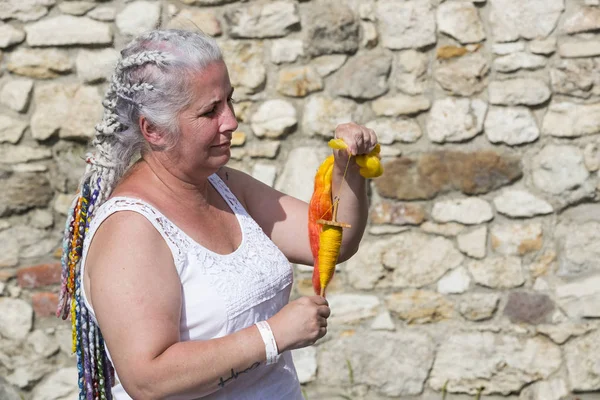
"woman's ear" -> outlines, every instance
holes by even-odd
[[[148,143],[153,147],[162,147],[165,143],[164,133],[162,132],[144,116],[139,116],[139,127],[142,134]]]

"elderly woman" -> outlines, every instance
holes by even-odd
[[[158,30],[139,37],[123,50],[104,101],[105,113],[93,143],[95,150],[87,159],[88,167],[67,225],[63,261],[63,288],[58,313],[72,319],[80,376],[80,391],[83,398],[150,399],[302,399],[301,390],[289,350],[306,347],[325,335],[330,310],[324,297],[303,297],[289,303],[292,275],[290,262],[313,265],[307,230],[308,204],[277,191],[239,171],[226,167],[230,154],[231,137],[237,126],[232,103],[233,91],[222,56],[214,40],[202,34],[175,30]],[[344,236],[340,259],[348,259],[356,250],[366,224],[367,202],[364,180],[352,166],[346,179],[350,188],[338,216],[353,225]],[[368,153],[378,142],[371,130],[351,123],[338,126],[334,134],[348,143],[352,154]],[[334,187],[338,187],[348,160],[347,152],[335,154]],[[139,152],[140,158],[132,164],[132,158]]]

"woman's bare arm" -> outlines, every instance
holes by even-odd
[[[182,302],[180,281],[170,251],[163,238],[143,216],[133,212],[119,212],[105,220],[94,237],[87,257],[85,271],[88,278],[88,294],[121,382],[129,395],[136,399],[195,398],[218,390],[230,384],[241,375],[248,374],[265,364],[265,346],[257,328],[252,326],[220,338],[203,341],[180,341],[180,322]],[[273,332],[280,352],[309,345],[325,334],[329,309],[325,300],[315,296],[301,298],[289,304],[268,320]]]
[[[163,399],[173,394],[200,393],[208,394],[231,382],[230,377],[252,370],[265,361],[265,347],[257,328],[253,326],[222,338],[206,341],[179,342],[181,308],[182,304],[181,285],[170,250],[160,235],[144,217],[132,212],[120,212],[108,218],[97,231],[88,254],[85,271],[89,277],[90,288],[88,292],[104,337],[125,390],[135,399]]]

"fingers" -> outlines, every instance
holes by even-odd
[[[319,306],[317,309],[317,313],[320,317],[327,318],[330,316],[331,312],[329,307],[327,306]]]
[[[320,306],[327,306],[329,305],[327,300],[324,297],[316,295],[314,296],[310,296],[309,299],[311,299],[313,302],[314,303]]]
[[[377,136],[373,130],[363,126],[353,123],[340,124],[336,129],[335,134],[336,138],[341,139],[348,145],[348,149],[351,155],[357,155],[366,154],[373,150],[377,143],[378,143]]]

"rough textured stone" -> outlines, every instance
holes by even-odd
[[[548,337],[557,344],[565,344],[570,338],[581,336],[589,332],[594,330],[594,325],[590,323],[577,323],[567,322],[565,323],[561,323],[557,325],[551,324],[541,324],[536,327],[536,331]]]
[[[575,281],[559,285],[556,289],[557,302],[566,313],[572,318],[600,318],[600,311],[597,306],[600,299],[600,275],[593,275],[593,276]]]
[[[600,389],[600,367],[598,363],[598,354],[600,350],[600,331],[596,331],[588,335],[571,341],[565,346],[565,355],[567,367],[569,374],[569,381],[572,389],[578,391],[592,391]]]
[[[336,71],[343,66],[349,56],[341,54],[333,54],[331,55],[324,55],[316,58],[311,61],[311,64],[322,77],[327,76]]]
[[[43,160],[50,158],[52,153],[49,149],[41,147],[17,146],[5,145],[0,147],[0,164],[9,164],[25,163],[31,161]]]
[[[452,190],[459,190],[467,194],[479,194],[489,192],[509,183],[521,177],[522,172],[519,160],[511,156],[507,156],[491,151],[484,151],[468,153],[449,151],[438,151],[424,154],[416,158],[402,157],[384,164],[384,178],[375,181],[378,193],[385,197],[403,200],[431,199],[440,193]]]
[[[334,4],[327,2],[322,2],[318,7],[314,6],[309,9],[308,14],[305,20],[307,22],[303,29],[306,35],[307,54],[314,56],[338,53],[354,53],[358,49],[359,41],[359,24],[353,12],[346,6],[339,4]]]
[[[298,58],[304,55],[304,45],[302,40],[294,39],[280,39],[273,42],[271,49],[271,62],[278,64],[287,63],[291,63],[295,62]],[[322,76],[318,69],[316,69],[318,73]]]
[[[375,318],[370,326],[371,329],[375,331],[395,331],[396,329],[394,322],[391,317],[390,313],[388,311],[384,311]]]
[[[519,400],[559,400],[565,397],[570,393],[564,380],[559,378],[537,382],[527,387],[520,392]]]
[[[73,84],[51,84],[36,87],[34,98],[36,108],[31,120],[32,132],[33,137],[38,140],[45,140],[58,133],[61,138],[87,139],[93,136],[95,126],[102,114],[102,99],[96,87]]]
[[[512,256],[504,257],[488,256],[486,259],[479,261],[472,260],[467,266],[476,283],[487,287],[503,289],[521,286],[525,281],[520,258]]]
[[[61,263],[53,263],[51,264],[42,264],[34,266],[22,268],[17,272],[17,279],[20,287],[25,288],[36,288],[54,284],[60,283],[61,273]]]
[[[505,143],[509,145],[518,145],[533,142],[539,137],[540,133],[534,116],[530,110],[524,107],[490,107],[485,120],[484,126],[486,135],[492,143]]]
[[[6,143],[4,142],[15,144],[20,140],[28,126],[28,124],[19,120],[6,116],[0,114],[0,143]]]
[[[434,102],[430,112],[427,124],[427,132],[430,140],[437,143],[450,142],[458,142],[470,139],[482,132],[484,119],[487,109],[487,104],[480,100],[445,98]]]
[[[22,400],[22,398],[19,392],[11,385],[7,382],[6,383],[5,379],[0,377],[0,397],[4,400]]]
[[[421,129],[417,122],[413,119],[379,118],[379,119],[371,121],[365,124],[366,127],[373,130],[377,133],[379,143],[384,144],[391,144],[397,141],[408,143],[416,142],[422,135]]]
[[[591,57],[600,55],[600,41],[594,40],[568,40],[560,43],[558,48],[558,52],[561,57],[568,58]]]
[[[361,100],[368,99],[373,99],[382,95],[388,91],[388,77],[390,72],[392,60],[392,55],[388,52],[381,50],[375,50],[363,53],[354,57],[341,68],[336,74],[332,84],[332,91],[337,95]],[[348,82],[354,83],[348,86]]]
[[[52,393],[57,400],[64,399],[71,399],[76,397],[78,392],[77,381],[78,373],[76,367],[71,367],[67,368],[62,368],[51,374],[38,385],[36,387],[32,395],[32,400],[47,400],[47,394]]]
[[[560,194],[567,191],[576,189],[585,182],[589,175],[589,173],[583,164],[583,153],[577,148],[572,146],[560,145],[546,145],[533,159],[534,170],[532,175],[533,182],[539,189],[552,194]]]
[[[276,157],[278,153],[281,146],[281,143],[277,141],[266,141],[264,142],[254,143],[247,147],[248,155],[252,158],[267,158],[272,159]]]
[[[6,0],[0,3],[0,19],[4,20],[7,19],[14,18],[20,21],[27,22],[37,20],[44,16],[48,13],[48,8],[56,4],[56,0]]]
[[[308,202],[312,196],[314,176],[328,149],[322,149],[315,151],[315,149],[310,147],[299,147],[293,149],[289,154],[283,170],[276,184],[276,188],[285,193]]]
[[[312,66],[291,67],[280,69],[277,84],[277,91],[287,96],[296,97],[303,97],[315,91],[320,91],[323,87],[323,82],[321,77]]]
[[[2,23],[0,21],[0,49],[4,49],[16,44],[20,43],[25,40],[25,32],[11,25]],[[0,13],[2,12],[0,8]]]
[[[29,79],[15,79],[5,83],[0,92],[0,103],[18,112],[26,112],[33,88],[33,81]]]
[[[431,221],[425,221],[420,227],[424,232],[447,237],[452,237],[456,236],[468,228],[464,225],[452,222],[451,223],[441,224],[435,223]]]
[[[483,321],[492,318],[497,309],[500,297],[497,293],[471,293],[462,296],[460,301],[457,307],[461,315],[465,318],[471,321]]]
[[[378,298],[372,295],[352,294],[344,293],[346,294],[340,294],[328,295],[327,298],[332,311],[327,323],[334,325],[357,323],[364,319],[371,318],[376,315],[380,306],[380,302]]]
[[[496,209],[499,213],[515,218],[530,217],[547,214],[553,212],[553,207],[549,203],[527,191],[516,189],[507,189],[498,196],[494,198],[493,202]]]
[[[543,68],[546,66],[546,58],[542,56],[529,54],[525,52],[516,52],[511,54],[496,58],[494,61],[493,66],[496,71],[506,73],[513,72],[522,69],[533,70]]]
[[[273,187],[275,180],[277,176],[277,166],[260,163],[254,165],[252,172],[252,176],[256,179],[264,183],[269,186]]]
[[[592,7],[577,7],[564,21],[561,27],[563,32],[570,34],[574,34],[597,30],[600,29],[600,9]]]
[[[252,4],[248,6],[240,6],[232,8],[225,12],[224,16],[229,26],[229,35],[233,38],[268,38],[285,36],[298,26],[300,22],[296,4],[291,2],[283,1],[272,1],[264,4]]]
[[[115,20],[116,16],[116,12],[115,8],[106,6],[99,6],[91,10],[88,14],[87,12],[87,17],[91,18],[95,20],[106,22],[111,22]]]
[[[25,26],[25,30],[27,33],[26,41],[29,46],[58,46],[81,45],[104,44],[111,44],[113,39],[113,35],[108,25],[85,17],[77,17],[66,15],[62,15],[53,17]]]
[[[508,297],[503,313],[509,318],[512,323],[516,323],[539,324],[544,322],[548,322],[551,315],[555,308],[554,302],[547,295],[543,294],[520,292],[511,292]]]
[[[371,223],[376,224],[412,225],[419,225],[426,219],[425,211],[422,206],[416,204],[392,202],[388,200],[382,199],[374,203],[370,208],[370,219]]]
[[[431,5],[427,2],[411,0],[402,2],[398,2],[393,0],[382,0],[377,2],[376,8],[376,12],[381,38],[382,45],[387,48],[394,50],[425,47],[436,42],[436,30],[435,15],[432,11]]]
[[[11,339],[24,339],[32,328],[33,320],[33,311],[30,305],[25,301],[20,299],[0,298],[0,334],[6,338]]]
[[[431,212],[432,218],[438,222],[444,223],[451,222],[456,222],[469,225],[474,224],[478,224],[489,221],[493,218],[493,212],[491,206],[486,201],[476,197],[472,197],[461,199],[439,201],[435,203]]]
[[[537,223],[531,223],[529,224],[502,224],[494,225],[491,229],[491,236],[490,238],[492,249],[498,253],[506,255],[524,255],[541,249],[543,242],[543,233],[541,224]]]
[[[228,41],[220,44],[230,77],[231,85],[236,88],[236,94],[247,95],[253,94],[261,90],[266,80],[266,70],[264,64],[263,46],[262,43],[252,42]]]
[[[35,207],[46,207],[54,195],[47,178],[44,174],[34,173],[13,173],[0,170],[0,180],[2,188],[0,192],[0,217],[15,212],[23,212]]]
[[[5,267],[12,267],[16,266],[19,262],[19,258],[20,248],[17,238],[13,236],[10,229],[7,229],[0,231],[0,270]],[[0,276],[0,282],[2,279]],[[0,212],[2,209],[0,207]]]
[[[490,68],[487,60],[479,51],[448,59],[438,59],[433,73],[435,79],[443,89],[453,95],[464,96],[470,96],[483,90],[487,85],[487,77]]]
[[[429,382],[432,388],[439,390],[444,386],[448,392],[457,392],[476,394],[482,386],[484,394],[498,393],[506,395],[512,392],[517,392],[524,386],[541,378],[547,378],[561,366],[561,351],[556,345],[544,338],[521,338],[514,336],[496,334],[489,332],[453,333],[444,341],[438,351],[431,373]]]
[[[50,170],[51,181],[53,185],[59,192],[72,194],[78,191],[79,182],[85,170],[86,165],[84,159],[87,149],[85,145],[62,140],[53,146],[52,151],[53,158],[57,161]]]
[[[598,61],[591,59],[560,59],[553,64],[550,70],[551,85],[554,92],[574,97],[587,99],[593,95],[597,95],[600,91],[599,85],[600,81],[598,77]]]
[[[507,80],[491,82],[489,86],[489,103],[497,105],[506,105],[510,106],[521,105],[526,105],[531,106],[543,103],[549,99],[551,94],[550,90],[546,84],[542,80],[523,78],[515,78]]]
[[[552,37],[548,37],[550,38],[533,40],[529,42],[529,51],[535,54],[550,55],[556,51],[556,42],[557,44],[556,38]]]
[[[32,295],[32,305],[35,315],[40,318],[51,317],[55,316],[56,311],[58,306],[58,296],[56,293],[48,292],[37,292]]]
[[[340,385],[365,384],[374,387],[381,395],[395,397],[401,396],[416,395],[422,392],[427,375],[433,361],[434,351],[434,345],[428,335],[410,330],[405,330],[401,332],[381,332],[359,333],[349,336],[340,337],[333,341],[323,344],[320,354],[318,370],[320,379],[327,385]],[[397,371],[404,371],[402,380],[397,379]],[[371,371],[378,371],[375,375]],[[377,347],[377,352],[372,352]],[[345,367],[351,368],[351,372]]]
[[[597,221],[586,221],[581,223],[574,222],[567,225],[559,225],[555,233],[555,237],[560,240],[563,248],[560,259],[559,274],[567,276],[579,275],[594,271],[600,270],[600,230],[600,223]]]
[[[213,37],[220,36],[222,32],[221,24],[213,12],[194,9],[184,9],[168,22],[167,27],[177,29],[181,29],[194,31],[198,29]]]
[[[464,253],[471,257],[480,259],[485,257],[486,253],[487,245],[487,226],[483,226],[476,229],[466,233],[461,234],[457,236],[457,243],[460,250]]]
[[[426,98],[422,96],[409,96],[401,94],[392,95],[379,98],[371,103],[372,108],[376,115],[381,116],[395,117],[402,115],[413,115],[429,109],[431,105],[430,101]]]
[[[543,121],[542,130],[544,134],[560,137],[566,137],[570,138],[600,133],[600,103],[585,105],[563,102],[553,102],[550,105]]]
[[[494,54],[502,56],[515,53],[523,52],[525,49],[525,44],[522,42],[513,42],[511,43],[494,43],[492,47],[492,51]]]
[[[471,279],[467,271],[464,267],[459,267],[449,272],[440,279],[437,284],[437,292],[444,294],[456,294],[465,292],[468,288],[470,284]]]
[[[477,9],[472,3],[466,2],[446,2],[437,7],[437,18],[438,30],[456,39],[463,44],[480,42],[486,38],[484,27],[478,13]]]
[[[416,232],[408,232],[396,236],[391,245],[382,252],[382,262],[385,268],[392,271],[392,286],[400,288],[409,287],[422,287],[435,282],[450,269],[457,267],[462,263],[464,257],[455,248],[451,241],[442,237],[432,237]],[[431,253],[432,248],[437,250]]]
[[[407,321],[410,324],[420,324],[436,322],[453,317],[453,306],[451,302],[443,296],[435,292],[423,290],[410,289],[386,296],[386,303],[389,310],[400,318]]]
[[[7,69],[12,73],[37,79],[51,79],[70,72],[73,67],[73,63],[66,51],[51,49],[47,49],[37,50],[24,48],[20,48],[12,52],[8,60]]]
[[[412,49],[398,52],[396,59],[392,81],[395,82],[396,87],[401,91],[407,94],[415,95],[424,93],[429,83],[429,78],[427,74],[429,59],[427,54]]]
[[[490,17],[494,39],[501,42],[509,42],[518,40],[519,38],[534,39],[547,36],[553,31],[564,8],[564,0],[531,0],[524,3],[518,0],[490,0]]]
[[[358,252],[346,263],[344,271],[351,286],[357,289],[372,289],[380,285],[391,286],[391,280],[386,280],[386,271],[383,264],[382,257],[383,252],[395,242],[395,238],[389,239],[381,239],[371,242],[364,242],[359,248]]]
[[[121,33],[124,35],[136,36],[155,28],[160,24],[161,4],[160,2],[152,2],[140,0],[127,4],[125,7],[116,17],[116,25]]]
[[[303,384],[314,381],[316,379],[317,365],[317,353],[315,347],[312,346],[293,350],[292,353],[294,364],[297,371],[299,383]]]
[[[303,131],[310,136],[318,135],[328,137],[333,137],[333,133],[336,127],[340,124],[353,121],[357,106],[353,101],[345,99],[327,97],[322,95],[316,95],[309,98],[305,105],[302,124]]]
[[[58,7],[61,13],[70,15],[81,16],[85,14],[92,9],[97,5],[93,2],[89,1],[68,1],[59,3]]]
[[[113,49],[105,49],[101,50],[96,50],[92,51],[88,50],[80,50],[77,55],[75,63],[76,63],[77,75],[80,80],[86,83],[93,83],[102,82],[109,79],[116,64],[119,58],[119,53]]]
[[[296,110],[292,104],[283,100],[269,100],[261,105],[256,112],[251,118],[251,123],[252,129],[255,135],[261,137],[265,136],[271,138],[278,138],[289,132],[293,131],[297,123]]]

